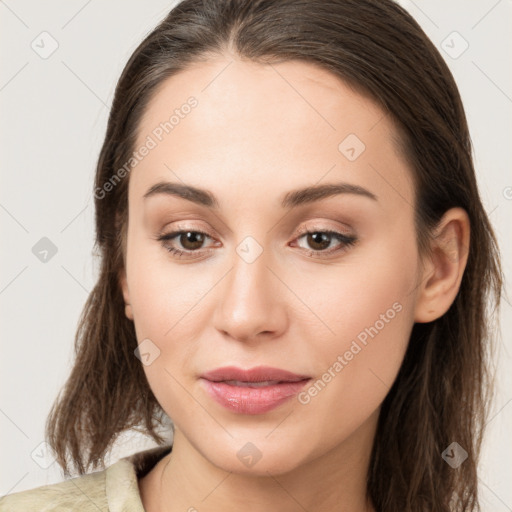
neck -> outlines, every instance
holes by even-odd
[[[328,450],[320,456],[310,459],[289,472],[260,475],[227,471],[214,465],[199,452],[177,428],[175,432],[172,452],[162,459],[139,483],[142,501],[147,512],[170,512],[207,510],[211,512],[234,512],[242,509],[251,512],[266,512],[273,509],[282,512],[325,512],[335,510],[342,512],[373,512],[375,508],[366,500],[366,480],[376,424],[376,415],[340,444]]]

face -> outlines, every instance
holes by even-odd
[[[129,318],[133,319],[148,381],[160,405],[172,419],[179,434],[201,457],[228,471],[261,473],[289,471],[349,443],[362,432],[373,432],[379,408],[399,370],[415,318],[417,276],[419,265],[413,217],[414,194],[410,171],[396,148],[394,124],[372,100],[356,92],[335,76],[311,64],[293,61],[267,66],[219,57],[193,66],[162,83],[140,123],[137,148],[148,148],[130,172],[126,265],[121,284]],[[298,385],[275,384],[269,394],[289,398],[272,402],[264,390],[239,386],[224,400],[237,406],[222,405],[212,394],[212,388],[226,390],[229,384],[213,385],[200,376],[226,365],[246,369],[267,365],[311,378]],[[261,458],[254,466],[241,464],[244,453],[249,452]],[[165,183],[204,190],[200,193],[178,191]],[[323,187],[314,192],[295,192],[310,187]],[[246,396],[245,406],[235,397]]]

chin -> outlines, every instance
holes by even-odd
[[[267,441],[263,440],[259,441],[255,438],[254,442],[246,441],[235,443],[234,447],[228,446],[213,453],[203,452],[203,455],[209,459],[211,463],[223,470],[242,475],[265,476],[283,474],[292,471],[301,465],[302,460],[295,447],[285,444],[274,446]]]

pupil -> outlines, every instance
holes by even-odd
[[[187,249],[191,250],[196,249],[200,247],[203,241],[204,236],[200,233],[192,232],[187,232],[182,235],[182,238],[184,235],[185,239],[185,243],[184,244],[182,240],[182,245]],[[192,247],[186,245],[191,243]]]
[[[319,232],[308,235],[308,239],[309,237],[308,244],[312,239],[313,241],[313,245],[318,244],[320,244],[320,248],[324,248],[328,247],[329,243],[329,235],[328,235],[324,233],[317,233]],[[315,239],[319,237],[319,240],[315,240]]]

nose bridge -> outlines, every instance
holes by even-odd
[[[277,288],[281,285],[274,275],[271,269],[271,253],[253,237],[247,236],[236,246],[232,261],[232,268],[224,284],[216,313],[216,327],[233,337],[239,339],[250,339],[262,332],[274,332],[282,329],[285,318],[285,313],[280,302],[282,295]]]
[[[269,302],[269,287],[272,287],[269,277],[271,273],[268,267],[269,266],[271,257],[270,250],[266,248],[251,236],[246,236],[238,245],[235,249],[236,254],[233,258],[233,268],[231,278],[229,281],[226,299],[232,299],[237,301],[237,306],[240,312],[246,309],[251,309],[255,314],[258,308]]]

